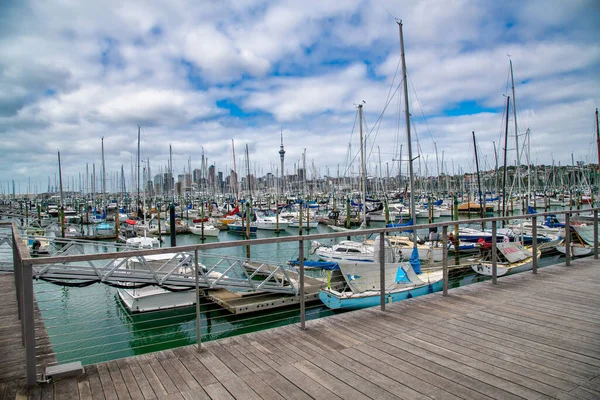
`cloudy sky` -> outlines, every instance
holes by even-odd
[[[414,154],[420,156],[414,167],[422,174],[437,174],[438,168],[449,173],[474,170],[472,131],[476,132],[481,165],[495,166],[494,144],[499,152],[503,145],[505,94],[510,94],[509,53],[514,66],[519,144],[531,142],[522,155],[539,164],[571,164],[571,153],[577,161],[597,163],[594,110],[600,105],[600,3],[596,0],[486,1],[315,0],[281,1],[245,0],[216,1],[27,1],[5,0],[0,3],[0,188],[6,194],[13,179],[18,191],[45,191],[58,172],[57,151],[61,152],[65,186],[79,186],[79,176],[94,165],[101,170],[101,137],[104,141],[108,189],[116,186],[113,178],[123,165],[128,186],[137,149],[137,125],[142,127],[142,159],[149,159],[153,175],[166,166],[172,145],[174,174],[200,167],[202,152],[219,171],[233,169],[232,143],[234,139],[238,170],[244,165],[246,144],[252,173],[280,175],[278,149],[282,129],[286,154],[286,173],[293,173],[305,150],[308,175],[349,175],[358,172],[357,104],[364,102],[365,130],[369,175],[377,175],[380,163],[383,174],[397,174],[401,144],[405,160],[407,139],[401,97],[399,33],[395,18],[403,19]],[[508,163],[516,162],[516,143],[511,110]]]

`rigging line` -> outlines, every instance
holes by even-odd
[[[370,131],[367,127],[367,134],[365,140],[369,139],[373,130],[377,127],[377,131],[375,133],[375,137],[372,142],[371,154],[372,153],[375,141],[382,123],[383,115],[387,109],[387,108],[398,91],[403,80],[401,80],[392,94],[392,89],[394,86],[395,80],[398,74],[399,69],[401,64],[401,59],[400,57],[391,83],[388,92],[386,99],[385,105],[382,111],[376,121],[372,129]],[[366,121],[365,124],[366,127]]]
[[[355,161],[358,156],[359,152],[356,152],[354,156],[350,162],[350,150],[347,151],[346,164],[346,169],[343,174],[344,177],[346,177],[346,173],[347,173],[350,167]],[[358,109],[355,115],[355,118],[353,128],[351,134],[349,143],[351,143],[352,137],[356,127],[356,122],[358,118]]]
[[[427,119],[424,114],[422,104],[419,99],[415,88],[412,81],[408,75],[407,73],[407,76],[411,85],[413,92],[418,103],[419,104],[421,113],[426,125],[428,131],[432,140],[434,141],[431,131],[428,125]]]

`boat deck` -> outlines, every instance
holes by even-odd
[[[489,281],[450,290],[448,298],[438,293],[387,305],[384,313],[377,307],[309,321],[305,332],[294,325],[204,343],[200,353],[192,346],[88,366],[85,375],[35,387],[29,394],[29,398],[81,399],[164,399],[310,399],[390,399],[394,398],[415,399],[544,399],[600,399],[600,261],[590,258],[573,261],[570,267],[560,265],[541,268],[536,276],[529,272],[500,278],[496,287]],[[1,398],[15,398],[15,394],[28,393],[0,383]]]

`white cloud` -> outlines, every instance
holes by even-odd
[[[589,147],[592,115],[599,102],[600,47],[597,43],[598,5],[592,0],[565,3],[540,1],[499,3],[459,0],[445,2],[413,1],[231,1],[225,2],[95,1],[80,3],[65,0],[51,3],[26,2],[1,8],[0,52],[0,181],[33,179],[44,188],[56,169],[56,150],[63,152],[65,173],[73,178],[89,163],[99,164],[100,138],[104,137],[109,172],[127,168],[135,154],[136,125],[142,125],[144,155],[156,166],[166,164],[169,142],[173,147],[176,168],[182,171],[191,155],[194,168],[198,166],[202,147],[210,161],[223,170],[232,166],[231,138],[241,150],[248,143],[252,160],[262,172],[278,168],[279,130],[283,124],[288,172],[306,147],[307,157],[320,173],[345,171],[349,140],[354,154],[358,148],[355,122],[356,104],[365,100],[365,121],[371,130],[383,110],[399,60],[398,28],[392,17],[403,19],[410,84],[411,111],[422,154],[420,162],[434,172],[434,140],[440,153],[465,169],[473,168],[470,132],[475,131],[487,163],[491,164],[493,143],[500,144],[509,53],[514,63],[520,126],[532,128],[532,152],[540,162],[550,163],[552,156],[570,163],[570,154],[595,161]],[[404,135],[403,122],[395,116],[404,109],[393,99],[375,132],[369,138],[369,149],[380,147],[383,161],[394,166]],[[378,164],[372,152],[369,166],[371,175]]]

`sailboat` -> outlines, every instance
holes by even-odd
[[[496,243],[497,276],[501,276],[526,271],[532,269],[533,263],[533,257],[540,258],[542,251],[538,249],[537,254],[534,255],[531,249],[524,248],[520,243],[514,242]],[[492,247],[490,243],[482,248],[482,256],[475,261],[471,266],[474,271],[479,274],[488,276],[492,276]]]
[[[340,268],[339,272],[347,284],[341,291],[330,287],[319,290],[319,298],[328,307],[334,309],[355,309],[375,306],[381,303],[382,290],[385,302],[394,302],[440,290],[443,284],[443,270],[437,270],[421,271],[416,240],[415,234],[412,255],[410,262],[401,262],[389,261],[390,254],[388,250],[391,246],[388,239],[383,243],[386,261],[383,266],[386,286],[381,288],[381,265],[377,262],[338,262]],[[411,219],[415,221],[415,210],[414,179],[412,160],[412,152],[410,130],[410,116],[408,108],[408,92],[402,28],[402,21],[397,21],[399,26],[403,77],[405,106],[405,113],[407,132],[410,182],[411,188],[410,199]],[[373,260],[379,260],[382,245],[380,236],[377,236],[373,246]]]

